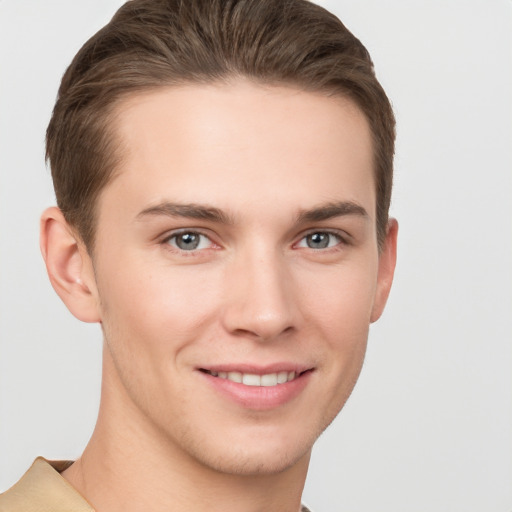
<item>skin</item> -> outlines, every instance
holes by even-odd
[[[397,225],[392,219],[382,251],[377,246],[371,134],[365,117],[350,100],[278,86],[267,87],[240,80],[228,84],[173,87],[131,96],[118,107],[115,128],[124,156],[118,174],[100,194],[95,248],[92,258],[57,208],[47,209],[42,218],[41,245],[52,284],[73,314],[83,321],[100,322],[105,337],[101,404],[97,427],[82,457],[63,474],[99,511],[168,510],[171,502],[173,511],[298,511],[313,442],[341,410],[357,379],[364,359],[369,324],[380,317],[390,289],[395,264]],[[308,369],[305,385],[295,397],[269,409],[239,403],[219,392],[201,370],[221,365],[251,365],[261,367],[283,362]],[[194,250],[182,250],[184,232],[200,236],[200,245]],[[328,242],[326,247],[311,247],[313,232]]]

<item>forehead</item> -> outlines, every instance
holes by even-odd
[[[343,97],[310,92],[283,86],[264,86],[241,80],[226,84],[192,85],[163,88],[130,96],[119,105],[113,130],[121,144],[122,162],[116,178],[107,188],[107,193],[127,194],[143,203],[170,199],[188,202],[206,202],[222,208],[245,208],[249,202],[260,202],[260,207],[277,200],[282,202],[307,200],[310,195],[312,202],[362,199],[354,196],[365,196],[366,208],[374,218],[373,152],[369,126],[365,117],[354,103]]]

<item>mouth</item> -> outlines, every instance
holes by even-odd
[[[220,379],[224,379],[238,384],[242,384],[246,386],[259,387],[272,387],[277,386],[291,382],[297,379],[306,373],[312,371],[312,369],[301,371],[282,371],[271,373],[258,374],[254,373],[249,373],[238,371],[216,371],[205,369],[200,369],[200,371],[207,374]]]
[[[299,396],[309,384],[311,375],[315,369],[310,367],[292,365],[288,364],[278,364],[260,368],[250,365],[226,365],[207,368],[197,368],[215,392],[226,398],[231,402],[250,410],[257,411],[269,411],[291,402]]]

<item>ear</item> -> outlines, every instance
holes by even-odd
[[[100,322],[100,313],[98,297],[94,273],[91,259],[82,241],[66,221],[60,209],[52,206],[43,212],[40,223],[40,247],[52,286],[72,314],[77,318],[85,322]]]
[[[395,219],[389,219],[386,238],[379,256],[377,283],[375,298],[372,310],[371,318],[371,322],[378,320],[382,314],[392,285],[397,255],[397,245],[398,223]]]

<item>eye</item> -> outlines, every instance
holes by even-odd
[[[213,243],[206,235],[192,231],[188,231],[175,234],[166,239],[164,242],[182,251],[190,251],[206,249],[211,247]]]
[[[341,237],[335,233],[329,232],[320,232],[316,232],[310,233],[301,239],[297,245],[297,247],[306,247],[312,249],[325,249],[337,246],[343,241]]]

